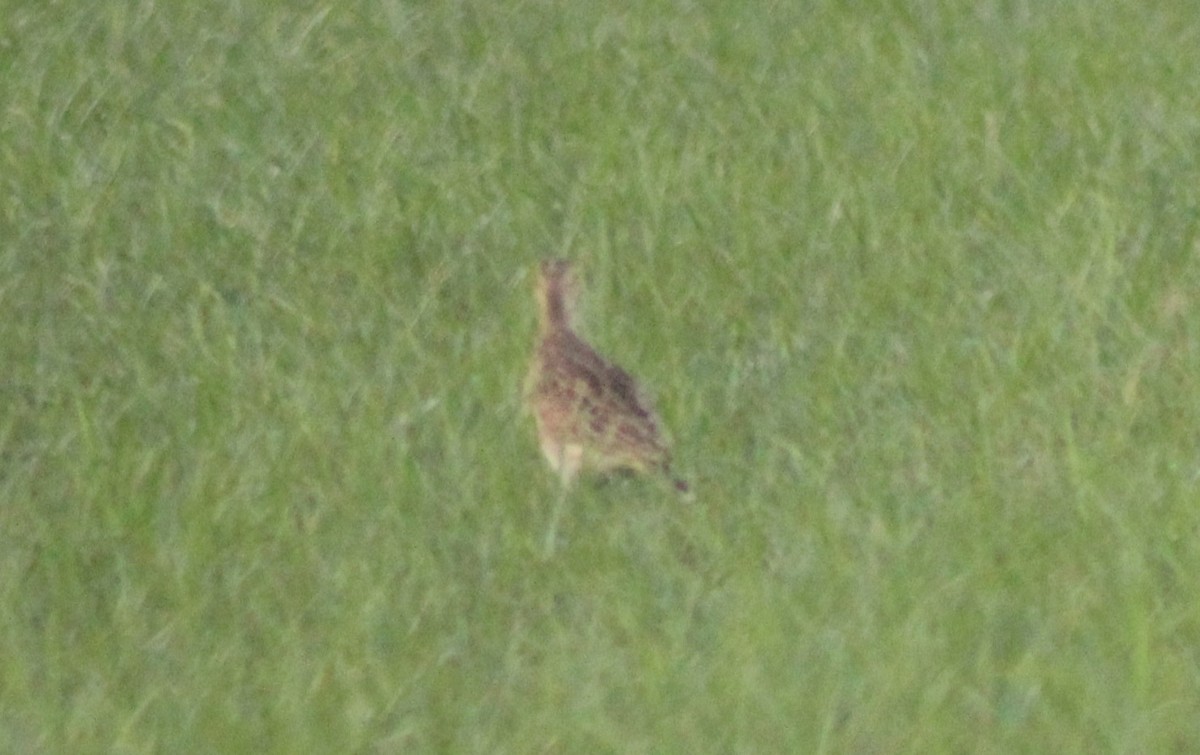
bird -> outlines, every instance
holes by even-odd
[[[554,258],[540,261],[534,285],[538,311],[538,329],[533,356],[525,383],[525,401],[534,418],[541,450],[565,490],[582,471],[593,471],[603,475],[620,472],[662,474],[680,493],[689,494],[689,483],[673,475],[671,467],[671,444],[660,418],[640,385],[628,372],[601,355],[575,331],[582,286],[577,266],[568,259]]]

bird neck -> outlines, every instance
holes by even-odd
[[[569,301],[561,287],[557,285],[549,285],[543,293],[541,324],[543,333],[561,330],[571,330],[573,322],[573,303]]]

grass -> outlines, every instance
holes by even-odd
[[[1200,25],[1189,2],[908,4],[654,2],[628,8],[545,2],[384,2],[325,5],[118,2],[101,9],[10,1],[0,35],[0,643],[0,752],[173,752],[1189,752],[1200,748],[1200,320]],[[554,253],[580,258],[590,277],[588,335],[653,386],[698,500],[688,507],[648,482],[585,483],[571,493],[556,555],[539,558],[556,491],[518,399],[533,332],[530,265]]]

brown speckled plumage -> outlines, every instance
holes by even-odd
[[[575,318],[581,283],[571,262],[564,260],[545,260],[539,267],[536,290],[539,306],[539,332],[534,357],[526,383],[526,400],[535,419],[542,451],[566,484],[585,468],[602,473],[615,471],[660,472],[670,477],[670,443],[650,402],[629,374],[600,355],[575,332]],[[674,480],[675,488],[687,492],[688,486],[681,480]]]

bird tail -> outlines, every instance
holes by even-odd
[[[675,475],[672,469],[669,460],[661,466],[663,472],[674,488],[684,500],[690,500],[694,498],[689,483],[682,478]]]

